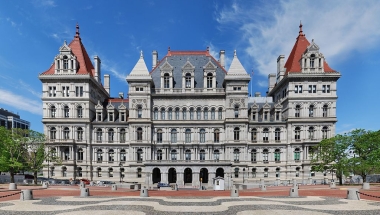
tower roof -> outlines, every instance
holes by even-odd
[[[302,23],[300,23],[299,29],[300,27],[298,38],[297,36],[296,41],[290,54],[285,64],[286,72],[284,73],[288,74],[290,72],[301,72],[301,69],[300,60],[302,57],[302,55],[310,44],[302,30]],[[324,71],[327,72],[334,72],[334,70],[330,68],[326,61],[324,61]]]
[[[226,79],[229,79],[235,77],[240,79],[244,78],[249,80],[250,78],[250,77],[246,71],[238,58],[235,50],[234,52],[234,56],[231,63],[230,67],[227,74]]]
[[[140,57],[139,59],[130,73],[127,77],[127,80],[132,79],[147,79],[145,78],[151,79],[151,77],[147,68],[146,64],[144,60],[142,50],[140,53]]]
[[[76,33],[73,40],[72,40],[68,46],[71,48],[72,53],[76,56],[78,64],[79,64],[76,75],[77,74],[89,74],[94,77],[94,68],[92,63],[82,42],[81,41],[79,30],[79,26],[77,23],[76,28]],[[55,66],[55,62],[53,62],[53,63],[49,69],[43,73],[41,74],[44,75],[49,75],[54,74]]]

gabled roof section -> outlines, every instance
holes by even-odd
[[[147,68],[146,64],[144,60],[142,50],[140,53],[140,57],[138,61],[130,73],[127,77],[127,80],[131,78],[135,79],[136,78],[142,77],[144,79],[149,78],[147,79],[151,79],[151,77]]]
[[[302,23],[300,23],[299,29],[300,27],[298,38],[297,36],[296,41],[290,54],[285,64],[286,71],[285,74],[286,75],[290,72],[301,72],[301,69],[300,60],[302,57],[302,55],[307,49],[310,45],[310,43],[305,36],[302,29]],[[327,72],[335,72],[334,70],[329,67],[326,61],[324,61],[324,71]]]
[[[227,74],[226,79],[233,77],[236,77],[240,79],[245,79],[250,80],[251,77],[249,75],[246,71],[245,69],[238,58],[235,49],[234,54],[234,56],[231,63],[230,67]]]
[[[79,66],[76,74],[89,74],[94,77],[94,68],[85,48],[82,42],[81,41],[79,30],[79,26],[77,23],[76,28],[76,33],[73,40],[72,40],[68,46],[71,50],[74,55],[76,56]],[[53,63],[49,69],[43,73],[41,74],[44,75],[50,75],[55,74],[55,62],[53,62]]]

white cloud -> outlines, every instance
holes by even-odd
[[[267,81],[257,81],[257,84],[261,87],[267,87],[267,83],[268,85]]]
[[[219,60],[219,51],[223,49],[220,49],[215,46],[211,43],[210,42],[207,46],[209,47],[209,51],[210,55],[211,55],[217,60]],[[228,72],[228,69],[231,63],[232,59],[229,57],[228,56],[230,55],[225,54],[225,68]]]
[[[57,6],[55,1],[53,0],[35,0],[34,3],[35,6],[38,7],[55,7]]]
[[[126,74],[123,74],[118,71],[115,67],[116,66],[111,66],[107,64],[109,63],[104,63],[104,57],[102,60],[102,68],[103,70],[111,72],[111,74],[121,81],[126,83]]]
[[[41,101],[38,101],[30,99],[20,95],[18,95],[6,90],[0,89],[0,96],[1,94],[0,104],[3,104],[11,106],[15,108],[16,109],[22,110],[38,115],[42,115],[42,105]]]
[[[379,17],[380,5],[380,1],[356,1],[338,0],[334,1],[322,0],[317,3],[311,0],[305,1],[286,1],[284,0],[275,5],[270,1],[261,1],[262,5],[253,4],[250,2],[244,5],[239,1],[234,2],[217,13],[216,21],[220,24],[219,28],[221,31],[228,30],[235,30],[237,35],[241,35],[239,43],[246,47],[245,51],[255,62],[259,73],[266,76],[267,74],[276,72],[276,60],[279,54],[285,54],[286,59],[287,58],[296,40],[295,39],[298,35],[298,27],[300,20],[302,20],[303,30],[310,42],[314,38],[316,43],[320,46],[320,50],[329,62],[341,61],[348,57],[350,51],[361,51],[373,48],[375,45],[380,43],[380,21]],[[238,26],[238,30],[233,29],[232,26]]]
[[[21,80],[18,80],[19,86],[21,86],[22,89],[26,90],[38,98],[41,98],[42,96],[41,92],[37,92],[34,90],[33,90],[31,86]]]

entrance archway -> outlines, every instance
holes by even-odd
[[[224,169],[222,168],[218,168],[216,171],[216,177],[223,177],[224,179]]]
[[[190,168],[186,168],[184,172],[184,183],[192,183],[192,170]]]
[[[176,173],[176,169],[174,168],[170,168],[168,174],[168,182],[171,183],[176,183],[177,177],[176,179],[177,174]]]
[[[202,183],[208,183],[208,169],[206,168],[202,168],[200,171],[199,178],[200,176],[199,180],[203,179],[202,180]]]
[[[153,183],[157,183],[161,181],[161,173],[159,168],[154,168],[153,171],[153,177],[152,179]]]

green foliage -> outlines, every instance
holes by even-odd
[[[45,143],[46,139],[44,135],[44,134],[35,131],[29,130],[28,131],[28,137],[25,144],[27,148],[27,150],[24,156],[25,158],[26,169],[34,173],[34,179],[35,185],[37,182],[37,172],[41,170],[43,167],[43,162],[44,162],[46,158],[45,147]]]

